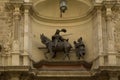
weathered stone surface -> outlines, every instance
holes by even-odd
[[[68,0],[68,9],[61,19],[59,16],[60,15],[58,1],[54,0],[4,0],[0,2],[0,45],[2,45],[2,49],[0,53],[0,80],[54,80],[58,79],[59,80],[120,80],[120,24],[120,0]],[[84,57],[85,62],[91,62],[93,63],[92,67],[83,63],[81,65],[81,60],[77,60],[74,49],[70,52],[71,61],[65,60],[60,60],[63,55],[61,51],[56,58],[50,62],[45,59],[44,52],[46,52],[46,49],[39,50],[38,47],[45,47],[40,41],[40,34],[43,33],[50,38],[54,33],[56,29],[61,29],[63,28],[67,29],[67,34],[60,34],[66,39],[68,38],[73,47],[73,41],[77,40],[80,37],[82,37],[86,46],[86,54]],[[41,68],[35,68],[32,62],[40,62],[44,59],[46,63],[40,63]],[[76,62],[80,62],[77,65]],[[36,66],[40,66],[37,63]]]

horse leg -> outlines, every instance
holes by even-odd
[[[67,52],[67,56],[70,61],[70,59],[69,52],[68,54]]]
[[[52,57],[53,58],[57,57],[56,56],[56,52],[55,51]]]
[[[79,60],[80,58],[80,53],[78,52],[76,52],[76,56]]]
[[[77,59],[80,59],[80,53],[77,49],[76,54]]]
[[[46,53],[49,53],[49,51],[50,53],[49,48]]]
[[[79,60],[81,56],[79,52],[78,57]]]
[[[44,55],[46,59],[48,59],[47,54],[47,52],[45,52]]]
[[[47,52],[44,53],[45,58],[48,59],[47,55],[50,51],[48,48]]]
[[[63,59],[64,61],[67,56],[70,61],[69,52],[67,50],[64,50],[65,56]]]
[[[84,53],[81,53],[81,56],[84,60]]]
[[[49,44],[48,49],[49,52],[52,56],[49,58],[52,59],[54,54],[52,48],[52,44]]]

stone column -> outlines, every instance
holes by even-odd
[[[113,25],[111,15],[112,17],[112,12],[111,7],[113,6],[109,5],[106,5],[106,17],[107,23],[106,21],[107,31],[107,42],[108,40],[107,47],[107,51],[108,55],[107,53],[108,57],[108,65],[114,65],[115,67],[116,63],[116,58],[115,51],[114,47],[115,49],[114,42],[114,26]]]
[[[99,60],[99,64],[100,66],[104,65],[104,61],[103,52],[103,38],[102,25],[102,13],[100,5],[99,7],[96,7],[97,11],[97,30],[98,34],[97,32],[98,45],[98,50]]]
[[[19,42],[19,36],[20,38],[19,34],[20,36],[19,32],[20,22],[21,17],[20,10],[21,4],[16,4],[18,3],[14,4],[13,3],[14,9],[13,15],[14,25],[14,30],[13,34],[14,32],[13,41],[13,45],[12,50],[13,48],[12,57],[12,65],[17,66],[18,66],[20,62],[18,61],[20,61],[19,58],[20,53],[19,50],[20,43]]]
[[[24,5],[24,48],[23,61],[23,65],[27,65],[25,66],[29,65],[30,61],[29,63],[29,56],[30,50],[31,46],[30,48],[32,41],[31,43],[30,34],[31,34],[30,31],[30,24],[29,11],[31,4],[28,2],[27,1]]]

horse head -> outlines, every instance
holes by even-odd
[[[40,34],[40,38],[42,43],[46,45],[51,41],[51,40],[44,35],[45,34]]]

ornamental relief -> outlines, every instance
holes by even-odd
[[[1,30],[0,31],[1,34],[0,35],[1,38],[0,41],[2,48],[1,52],[2,51],[4,53],[9,53],[10,49],[11,51],[12,37],[12,26],[13,22],[12,24],[13,19],[12,21],[12,16],[11,12],[4,12],[4,15],[2,16],[0,16],[0,23],[2,23],[2,26],[0,26]]]
[[[115,29],[114,29],[115,43],[115,48],[118,53],[120,53],[120,10],[119,12],[117,11],[118,12],[113,12],[112,21],[114,25]]]

